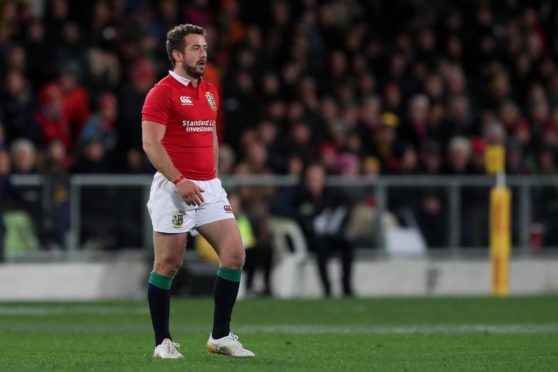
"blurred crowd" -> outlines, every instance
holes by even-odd
[[[503,144],[507,150],[506,169],[509,174],[556,174],[556,151],[558,147],[558,6],[551,0],[453,1],[310,0],[292,1],[202,0],[187,1],[105,0],[74,2],[67,0],[0,0],[0,158],[7,158],[0,174],[139,173],[153,172],[141,149],[141,109],[145,95],[156,81],[168,74],[169,65],[164,46],[166,32],[176,24],[188,22],[206,27],[210,63],[205,78],[217,85],[221,93],[219,128],[221,145],[219,174],[301,174],[310,162],[319,162],[327,174],[374,176],[388,174],[466,175],[484,173],[484,152],[487,145]],[[447,222],[447,216],[440,212],[443,196],[429,193],[418,208],[432,227]],[[275,195],[270,190],[262,190],[246,204],[252,216],[262,216]],[[448,243],[433,230],[428,238],[430,246]],[[470,245],[486,241],[485,235]]]
[[[72,2],[65,0],[18,0],[0,2],[0,61],[2,82],[0,114],[2,149],[11,153],[27,151],[31,168],[25,169],[14,163],[14,172],[29,172],[45,165],[49,147],[59,141],[63,146],[65,167],[74,173],[151,172],[141,151],[141,108],[146,91],[159,79],[166,75],[169,67],[164,45],[166,31],[178,22],[198,23],[207,29],[211,65],[205,77],[219,86],[222,97],[220,124],[221,142],[226,145],[222,173],[257,172],[258,167],[267,166],[274,173],[298,173],[309,160],[320,159],[331,174],[465,174],[485,172],[481,161],[475,160],[491,141],[502,141],[508,149],[507,166],[509,174],[554,173],[558,132],[558,71],[556,67],[558,10],[552,1],[400,1],[358,0],[253,2],[238,0],[149,1],[131,0]]]

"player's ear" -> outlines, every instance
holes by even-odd
[[[172,53],[173,59],[174,57],[175,62],[179,62],[182,63],[183,61],[183,55],[180,51],[176,50],[173,50]]]

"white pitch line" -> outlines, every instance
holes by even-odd
[[[395,325],[295,325],[244,326],[238,329],[246,333],[274,333],[297,334],[457,334],[480,333],[507,334],[551,334],[558,333],[558,324],[554,323],[547,324],[470,324],[448,325],[430,325],[426,324],[401,326]]]
[[[78,315],[131,315],[142,315],[149,314],[149,311],[147,307],[127,307],[123,308],[104,306],[86,306],[64,307],[45,307],[28,305],[30,306],[0,306],[0,315],[7,316],[55,316]]]
[[[552,323],[544,324],[538,323],[536,324],[457,324],[453,325],[443,324],[373,325],[326,325],[322,324],[316,325],[296,325],[280,324],[252,326],[248,325],[236,327],[237,332],[256,334],[260,333],[273,334],[364,334],[470,334],[479,333],[502,334],[558,334],[558,323]],[[149,315],[147,306],[128,307],[79,305],[62,307],[47,307],[39,305],[0,306],[0,316],[12,317],[87,315],[98,317],[117,315]],[[4,329],[28,331],[43,331],[54,332],[58,331],[89,332],[94,328],[99,332],[142,332],[149,329],[148,324],[110,324],[92,321],[90,325],[64,322],[40,324],[0,323],[0,329]],[[205,328],[199,325],[178,324],[174,329],[186,332],[197,332]]]
[[[558,335],[558,323],[542,324],[472,324],[450,325],[428,325],[424,324],[399,326],[395,325],[286,325],[280,324],[255,326],[235,326],[235,331],[241,334],[278,334],[301,335],[319,335],[323,334],[340,335],[380,335],[437,334],[545,334]],[[112,324],[91,322],[91,324],[75,324],[67,323],[48,323],[36,324],[0,323],[0,330],[36,332],[105,333],[140,332],[150,332],[150,322],[126,324]],[[173,330],[181,332],[190,332],[194,333],[207,331],[210,326],[179,324],[174,326]]]

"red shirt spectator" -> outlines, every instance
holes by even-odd
[[[39,96],[40,104],[40,110],[34,115],[41,128],[43,139],[43,143],[47,144],[54,140],[58,140],[62,142],[67,151],[71,148],[73,144],[70,133],[70,127],[63,108],[63,98],[61,89],[58,85],[51,83],[42,88]]]
[[[72,139],[74,139],[81,131],[85,123],[89,117],[89,98],[86,91],[77,81],[75,72],[69,71],[65,71],[60,79],[57,83],[60,86],[63,97],[63,109],[66,117],[71,126]]]

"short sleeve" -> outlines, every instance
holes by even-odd
[[[166,88],[160,85],[157,85],[151,89],[147,95],[143,106],[142,113],[142,121],[149,121],[161,124],[166,125],[168,121],[170,106]]]

